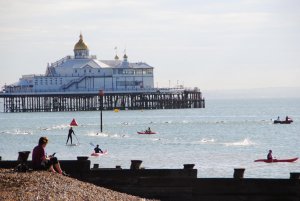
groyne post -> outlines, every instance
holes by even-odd
[[[131,160],[131,164],[130,169],[132,170],[136,170],[140,169],[140,168],[142,161],[143,160]]]
[[[299,180],[300,178],[300,172],[291,172],[290,175],[290,179],[295,180]]]
[[[243,179],[244,177],[245,168],[235,168],[234,171],[233,178],[236,179]]]
[[[195,165],[196,164],[184,164],[183,167],[184,165],[184,169],[189,170],[189,169],[193,169]]]

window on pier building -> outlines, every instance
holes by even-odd
[[[153,74],[153,69],[146,69],[145,72],[145,74]]]
[[[124,69],[123,72],[125,74],[130,74],[130,75],[134,74],[134,70],[132,69]]]
[[[135,74],[140,75],[142,75],[143,71],[142,69],[136,69],[135,72]]]

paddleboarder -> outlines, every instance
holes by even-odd
[[[71,126],[68,132],[68,136],[66,144],[68,144],[69,138],[70,140],[72,145],[72,134],[74,134],[75,136],[75,134],[72,127]]]

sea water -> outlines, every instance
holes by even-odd
[[[147,169],[162,168],[174,169],[183,168],[183,164],[195,164],[199,178],[232,178],[234,168],[245,168],[245,178],[289,178],[289,172],[300,172],[300,160],[293,163],[258,163],[253,161],[257,159],[266,158],[269,149],[273,149],[273,156],[277,158],[291,158],[300,156],[300,99],[261,99],[241,100],[206,100],[206,108],[202,109],[146,110],[140,110],[132,111],[128,110],[112,111],[103,111],[103,133],[100,132],[100,111],[78,112],[10,113],[0,113],[0,155],[3,160],[16,160],[20,151],[32,151],[41,136],[46,136],[50,139],[45,151],[49,154],[56,152],[57,159],[76,160],[77,156],[88,156],[92,164],[99,164],[100,168],[112,168],[119,164],[122,168],[129,168],[132,160],[143,160],[142,166]],[[77,146],[65,146],[70,122],[74,118],[78,124],[74,129],[76,136],[73,136],[73,143],[77,143]],[[102,150],[107,150],[109,154],[99,157],[90,156],[94,148],[91,144],[98,144]],[[291,124],[273,124],[273,120],[279,116],[284,119],[287,114],[295,121]],[[153,135],[140,135],[136,132],[149,128],[158,133]]]

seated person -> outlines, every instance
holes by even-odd
[[[267,160],[272,160],[273,158],[272,154],[272,150],[269,150],[269,152],[267,156]]]
[[[148,129],[147,128],[146,133],[150,133],[151,132],[151,128],[149,126]]]
[[[49,155],[51,156],[46,156],[45,148],[48,142],[48,138],[46,137],[41,137],[37,146],[33,149],[32,156],[32,165],[34,170],[49,170],[52,172],[66,175],[65,174],[61,169],[60,165],[56,157]]]
[[[103,152],[99,147],[99,145],[95,145],[97,146],[94,148],[95,153],[101,153],[99,152],[103,153]]]

